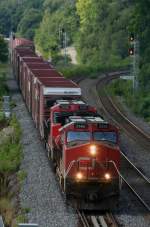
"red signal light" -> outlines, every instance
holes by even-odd
[[[134,55],[134,48],[129,48],[129,55]]]

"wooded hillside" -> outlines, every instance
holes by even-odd
[[[8,36],[11,30],[15,31],[19,36],[23,36],[34,40],[39,51],[47,58],[57,59],[63,44],[63,32],[67,33],[66,41],[68,46],[71,45],[75,46],[78,53],[78,62],[83,65],[95,67],[95,69],[102,68],[125,67],[130,65],[130,59],[128,55],[129,41],[129,36],[132,32],[137,36],[140,42],[140,73],[139,77],[140,83],[140,88],[138,92],[141,98],[147,96],[146,103],[146,108],[150,108],[150,98],[148,98],[149,94],[150,82],[149,76],[150,72],[150,44],[149,40],[150,34],[150,28],[149,26],[150,16],[149,12],[150,8],[150,1],[132,0],[66,0],[1,0],[0,5],[0,33],[4,34]]]

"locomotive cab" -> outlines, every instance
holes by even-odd
[[[51,150],[53,150],[55,146],[55,140],[60,133],[60,128],[66,124],[68,120],[69,117],[74,115],[74,116],[78,115],[83,116],[96,116],[98,115],[96,109],[93,107],[88,105],[84,102],[80,100],[57,100],[55,104],[50,109],[50,120],[48,121],[49,125],[47,125],[48,130],[46,131],[49,133],[48,138],[48,146],[49,146]]]
[[[120,189],[120,179],[119,175],[120,163],[120,152],[118,144],[118,129],[105,121],[99,117],[84,117],[72,116],[68,118],[68,123],[60,129],[60,134],[55,141],[56,145],[57,163],[57,173],[60,179],[61,185],[66,194],[69,198],[74,199],[79,202],[78,205],[80,204],[80,208],[85,209],[93,209],[93,204],[95,210],[95,203],[98,210],[99,209],[107,209],[112,208],[112,204],[115,205],[114,201],[117,202],[116,197],[118,198]]]

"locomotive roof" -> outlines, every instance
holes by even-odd
[[[93,116],[70,116],[67,121],[66,125],[65,125],[58,130],[61,131],[64,129],[68,128],[70,130],[71,128],[71,130],[75,129],[77,132],[77,130],[88,129],[88,128],[90,125],[90,129],[94,130],[97,129],[106,129],[110,128],[110,127],[114,129],[115,127],[110,124],[106,121],[101,118],[102,117],[96,116],[97,117]],[[91,127],[92,126],[92,129]]]
[[[65,104],[66,105],[76,104],[81,105],[86,105],[86,103],[81,100],[56,100],[56,104],[63,105]]]
[[[109,123],[105,121],[100,117],[98,116],[99,117],[89,116],[83,116],[85,117],[77,116],[70,116],[69,119],[70,122],[77,123]]]

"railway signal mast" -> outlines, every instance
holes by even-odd
[[[132,60],[131,63],[132,64],[131,71],[131,76],[133,83],[133,90],[137,90],[139,85],[138,81],[139,69],[139,42],[137,38],[136,39],[134,34],[131,34],[129,38],[130,46],[129,51],[128,49],[129,53],[129,54]]]
[[[60,27],[59,28],[59,36],[60,44],[60,48],[63,48],[64,50],[64,59],[66,65],[67,62],[67,33],[65,29]]]

